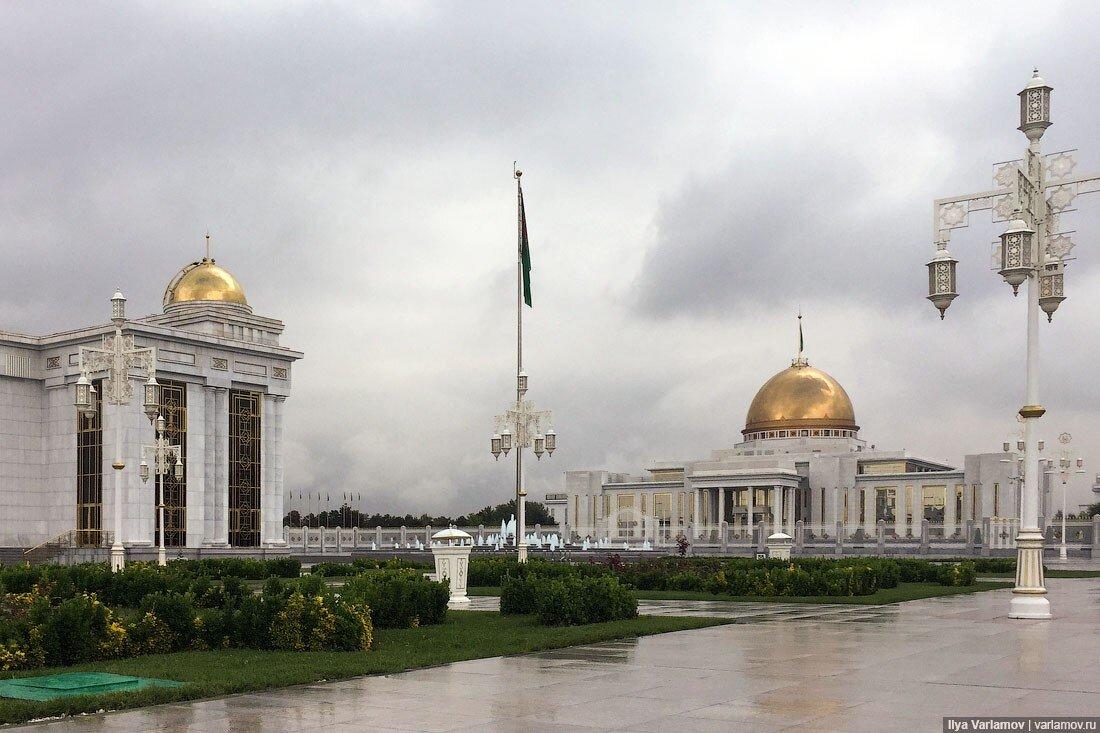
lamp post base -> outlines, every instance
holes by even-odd
[[[526,543],[522,543],[517,546],[517,558],[518,562],[523,563],[527,562],[527,548]]]
[[[1036,529],[1021,530],[1017,538],[1017,560],[1016,581],[1010,606],[1009,617],[1017,619],[1051,619],[1050,603],[1046,596],[1043,568],[1043,535]]]
[[[112,572],[119,572],[125,568],[125,551],[123,545],[116,543],[112,545],[110,552],[110,564]]]

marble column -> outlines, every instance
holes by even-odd
[[[216,420],[215,393],[212,387],[203,387],[202,394],[204,405],[204,413],[203,430],[205,438],[203,448],[203,467],[204,481],[203,504],[204,508],[203,521],[203,545],[210,545],[216,537],[214,511],[215,513],[217,487],[215,463],[215,453],[216,439],[215,430]],[[193,421],[189,424],[194,425]]]
[[[864,532],[869,536],[875,535],[875,500],[876,494],[874,488],[865,488],[863,491],[864,500],[863,523]]]
[[[754,505],[755,499],[755,487],[750,487],[746,490],[748,493],[746,507],[746,527],[748,531],[750,540],[753,536],[753,532],[755,519]]]
[[[956,513],[956,499],[959,488],[954,485],[949,485],[944,488],[945,493],[944,502],[944,520],[943,534],[945,540],[953,536],[957,520]]]
[[[771,517],[770,530],[769,534],[773,534],[780,531],[782,519],[782,498],[780,486],[773,486],[771,489]]]
[[[787,518],[785,533],[794,538],[795,530],[796,505],[798,498],[798,492],[796,487],[791,487],[788,489],[789,493],[788,503],[785,505]]]
[[[268,494],[270,510],[270,517],[272,525],[269,531],[269,544],[276,546],[285,546],[285,541],[282,529],[284,510],[285,490],[284,483],[284,446],[283,441],[284,431],[283,414],[286,397],[281,395],[275,395],[272,402],[272,443],[270,451],[271,455],[271,473],[269,477],[270,490]]]
[[[860,525],[862,520],[860,509],[860,490],[854,485],[846,488],[848,499],[848,515],[846,525],[846,531],[848,536],[852,536]]]
[[[229,519],[229,467],[228,463],[229,389],[222,387],[214,387],[214,434],[215,438],[214,454],[215,478],[213,488],[213,525],[212,544],[220,546],[228,545]]]
[[[726,488],[718,488],[718,502],[717,523],[720,529],[725,519],[725,500]]]
[[[895,490],[895,533],[899,539],[904,537],[905,533],[906,523],[905,515],[906,515],[906,486],[898,486]]]
[[[695,489],[693,492],[693,506],[692,519],[695,530],[695,537],[697,538],[701,536],[701,526],[702,524],[700,512],[701,496],[701,489]]]
[[[186,428],[186,451],[187,455],[186,478],[186,543],[188,547],[199,547],[205,538],[206,520],[206,445],[213,439],[206,431],[206,397],[204,388],[200,384],[189,383],[186,387],[187,421]]]

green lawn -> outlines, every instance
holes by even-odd
[[[571,627],[541,627],[533,617],[469,611],[449,613],[445,624],[414,629],[387,629],[376,631],[374,648],[368,652],[270,652],[238,649],[153,655],[60,668],[0,673],[3,678],[88,670],[183,681],[190,684],[176,689],[157,689],[38,702],[0,698],[0,723],[15,723],[43,717],[133,707],[364,675],[388,673],[470,659],[514,654],[729,623],[723,619],[648,616],[630,620]]]
[[[716,600],[742,602],[775,603],[859,604],[866,605],[894,603],[932,597],[971,593],[1011,587],[1011,582],[979,582],[972,586],[943,586],[931,583],[900,583],[896,588],[880,590],[869,596],[823,596],[773,597],[718,595],[703,591],[661,591],[655,590],[635,591],[635,596],[640,600]],[[500,593],[499,587],[470,587],[467,594],[474,596],[494,596]]]

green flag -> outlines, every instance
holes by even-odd
[[[530,280],[531,263],[522,189],[517,179],[519,218],[519,253],[522,266],[523,296],[526,305],[532,307],[531,285]]]

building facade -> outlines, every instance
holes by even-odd
[[[304,354],[279,345],[284,323],[254,313],[235,277],[206,257],[179,270],[165,289],[162,313],[123,322],[123,337],[137,346],[156,348],[156,372],[167,437],[182,448],[183,475],[164,477],[165,543],[170,548],[281,546],[282,542],[283,490],[283,412],[292,382],[293,364]],[[116,512],[122,512],[122,542],[129,547],[151,546],[159,541],[155,507],[155,478],[145,483],[138,477],[143,445],[153,444],[154,430],[142,407],[141,388],[148,374],[131,371],[135,397],[126,405],[104,404],[98,388],[99,409],[93,417],[78,416],[73,404],[74,384],[81,374],[80,346],[97,347],[114,334],[114,325],[106,323],[42,336],[0,331],[0,547],[31,547],[71,531],[79,544],[95,545],[114,530]],[[117,426],[122,426],[122,504],[115,506],[112,477]],[[88,376],[99,387],[105,374],[92,372]]]
[[[967,455],[961,468],[909,455],[906,451],[879,449],[860,438],[853,405],[846,391],[832,376],[810,365],[801,353],[789,366],[766,381],[750,403],[740,442],[697,460],[653,462],[641,476],[598,470],[567,470],[562,491],[546,494],[546,502],[560,526],[568,526],[573,537],[624,539],[650,537],[667,540],[681,533],[699,539],[714,539],[719,531],[733,538],[748,537],[762,522],[767,532],[781,530],[791,535],[800,520],[809,536],[874,536],[881,520],[888,536],[896,538],[920,537],[922,520],[928,520],[934,537],[958,538],[968,520],[1019,517],[1019,455],[1012,452]],[[1050,479],[1043,475],[1041,514],[1050,518]]]

